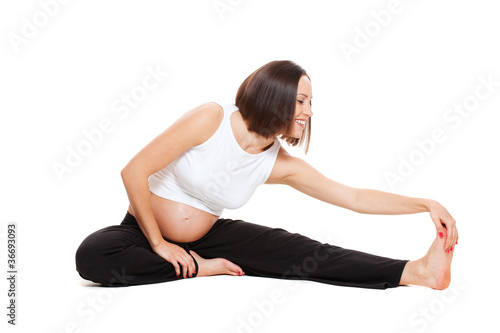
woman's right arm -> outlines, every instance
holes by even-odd
[[[222,107],[214,103],[207,103],[187,112],[139,152],[122,170],[121,174],[133,213],[141,229],[154,251],[174,266],[178,277],[182,273],[180,267],[181,265],[184,277],[189,276],[195,271],[195,265],[191,256],[182,248],[164,240],[154,216],[151,204],[148,180],[150,175],[162,169],[191,147],[201,144],[213,135],[222,121],[223,115]]]

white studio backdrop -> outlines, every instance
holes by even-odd
[[[7,278],[7,224],[17,222],[17,247],[16,326],[8,324],[9,284],[5,277],[1,285],[2,332],[110,332],[162,331],[207,332],[296,332],[316,330],[346,332],[382,332],[495,331],[497,310],[486,301],[500,297],[496,284],[495,243],[500,228],[497,210],[499,180],[500,60],[498,5],[493,1],[434,1],[424,0],[344,1],[204,0],[182,1],[83,1],[41,0],[1,2],[0,121],[1,162],[1,265]],[[128,203],[119,172],[139,150],[187,110],[207,101],[233,102],[239,84],[254,70],[272,60],[291,59],[308,70],[314,91],[311,146],[307,156],[299,149],[287,149],[293,154],[303,158],[332,179],[356,187],[372,188],[412,196],[438,199],[457,220],[460,236],[452,268],[452,286],[445,292],[416,287],[379,291],[261,278],[220,276],[146,286],[110,289],[96,287],[78,277],[73,257],[80,242],[93,231],[122,221]],[[393,216],[360,215],[318,201],[283,186],[261,186],[247,205],[237,210],[225,210],[223,217],[236,218],[304,234],[321,241],[389,257],[415,259],[424,255],[436,233],[428,214]]]

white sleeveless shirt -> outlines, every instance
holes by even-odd
[[[271,147],[258,154],[251,154],[243,150],[235,139],[230,122],[230,115],[239,109],[233,104],[220,104],[224,111],[224,117],[216,132],[207,140],[201,144],[190,148],[167,166],[149,177],[149,183],[150,191],[156,195],[164,198],[186,204],[218,216],[222,214],[224,208],[235,209],[244,205],[250,198],[258,186],[266,182],[274,165],[279,150],[281,146],[277,138]]]

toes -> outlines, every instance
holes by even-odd
[[[243,276],[244,274],[243,270],[237,265],[230,261],[226,259],[222,259],[224,260],[224,265],[227,270],[229,274],[239,276]]]

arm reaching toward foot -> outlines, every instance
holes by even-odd
[[[370,189],[361,189],[350,187],[334,181],[323,175],[304,160],[290,155],[282,147],[267,183],[272,184],[283,184],[288,185],[310,196],[325,202],[363,214],[378,214],[389,215],[410,214],[424,212],[428,212],[437,229],[437,234],[441,237],[446,237],[444,244],[446,253],[452,250],[458,239],[458,233],[455,221],[447,210],[435,200],[416,198]]]

